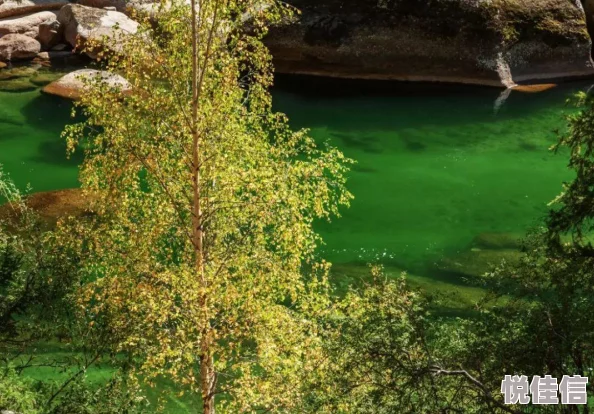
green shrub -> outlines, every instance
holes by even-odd
[[[0,411],[4,410],[30,414],[34,414],[39,413],[39,394],[35,391],[32,383],[20,377],[12,370],[6,369],[0,376]]]

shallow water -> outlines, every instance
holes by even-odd
[[[590,84],[580,83],[567,84],[538,94],[513,92],[496,114],[493,106],[501,91],[493,89],[411,84],[340,82],[307,78],[278,78],[274,93],[276,109],[288,113],[294,128],[308,127],[316,138],[337,146],[356,161],[348,185],[355,198],[350,209],[344,210],[343,217],[319,226],[326,242],[322,254],[335,263],[366,262],[375,260],[431,278],[431,264],[443,256],[466,250],[474,237],[485,232],[505,232],[521,234],[541,218],[549,201],[560,191],[562,181],[570,177],[564,156],[551,154],[548,149],[556,140],[555,129],[564,127],[563,114],[573,110],[564,103],[576,91],[586,89]],[[0,162],[21,188],[29,183],[36,192],[77,186],[77,157],[67,161],[60,132],[70,120],[71,105],[68,101],[41,94],[39,89],[18,93],[2,91],[0,80]]]
[[[66,159],[66,146],[60,135],[65,125],[73,120],[70,117],[72,106],[70,102],[59,98],[42,94],[39,88],[17,92],[3,90],[6,86],[28,78],[18,78],[9,80],[0,80],[0,164],[20,188],[24,189],[27,185],[31,185],[33,191],[43,191],[74,187],[78,185],[77,175],[78,171],[77,166],[81,161],[80,156],[70,159]],[[42,74],[48,74],[49,71],[41,69]]]

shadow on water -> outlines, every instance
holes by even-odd
[[[534,143],[525,141],[521,141],[518,145],[519,149],[523,151],[527,151],[534,152],[541,151],[542,149],[540,146]]]
[[[404,142],[406,150],[410,152],[421,152],[426,150],[428,146],[422,143],[411,140],[407,138],[402,138],[403,143]]]
[[[376,137],[369,135],[362,135],[355,133],[350,134],[338,132],[332,132],[331,135],[336,138],[340,139],[343,144],[347,147],[357,149],[364,152],[369,153],[376,154],[383,153],[384,149],[379,148],[380,140]]]
[[[76,119],[72,119],[70,115],[73,106],[71,102],[62,98],[48,95],[43,93],[26,103],[21,110],[22,115],[26,117],[26,124],[35,128],[47,131],[49,135],[54,135],[59,136],[64,128],[66,124],[76,122]]]
[[[44,140],[39,143],[37,149],[37,153],[29,158],[32,161],[51,165],[62,166],[77,166],[83,161],[83,153],[77,152],[68,159],[66,155],[66,145],[65,141],[61,136],[65,125],[76,122],[78,119],[71,117],[72,103],[64,99],[57,97],[44,94],[43,93],[31,100],[22,108],[21,112],[26,118],[27,125],[39,130],[43,131]]]
[[[84,155],[82,151],[77,151],[68,158],[66,155],[67,151],[66,148],[66,143],[64,139],[58,138],[60,139],[49,141],[44,141],[38,145],[38,154],[30,158],[30,160],[35,162],[67,167],[70,166],[75,167],[81,164],[84,158]]]
[[[342,99],[364,96],[379,97],[386,96],[390,97],[397,96],[408,98],[425,97],[430,97],[438,95],[463,95],[474,96],[478,94],[488,97],[497,97],[500,92],[499,88],[479,86],[442,83],[371,80],[344,79],[301,75],[291,75],[275,74],[275,88],[292,93],[296,93],[306,98],[317,100],[322,96],[326,99]]]
[[[355,164],[351,166],[351,170],[359,173],[370,174],[376,173],[379,171],[376,169],[371,167],[367,167],[358,163]]]
[[[503,120],[520,119],[536,112],[549,109],[552,103],[558,104],[564,102],[578,91],[588,89],[592,83],[583,81],[567,83],[538,93],[527,93],[512,91],[498,113],[494,113],[494,106],[502,89],[468,85],[339,79],[305,76],[276,75],[273,91],[275,109],[290,114],[292,125],[297,128],[314,128],[328,125],[328,116],[332,117],[333,130],[348,133],[354,130],[372,129],[378,131],[454,126],[465,127],[470,124],[491,123]],[[415,140],[407,149],[411,151],[422,151]],[[473,142],[480,141],[482,137],[476,136]]]

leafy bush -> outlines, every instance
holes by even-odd
[[[19,376],[12,370],[6,369],[0,375],[0,411],[4,410],[24,413],[29,414],[35,414],[40,412],[39,407],[39,394],[33,388],[32,384]]]
[[[126,384],[120,376],[116,376],[107,384],[101,387],[90,385],[87,381],[81,380],[75,382],[66,390],[61,394],[55,405],[48,410],[48,414],[133,414],[145,412],[148,405],[147,401],[141,394],[136,387]]]

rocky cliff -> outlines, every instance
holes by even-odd
[[[290,0],[291,4],[301,11],[296,22],[273,28],[267,39],[279,72],[321,75],[337,77],[453,82],[499,86],[509,86],[521,82],[540,82],[546,79],[574,78],[594,74],[590,57],[591,43],[586,24],[584,9],[580,0]],[[586,4],[586,9],[592,12],[590,16],[594,22],[594,4]]]
[[[450,82],[510,87],[522,82],[541,83],[545,80],[593,76],[594,70],[590,56],[592,47],[590,38],[594,36],[594,0],[287,0],[301,12],[292,22],[272,27],[266,41],[273,54],[278,72],[320,75],[338,77]],[[32,58],[42,53],[70,49],[79,37],[83,40],[90,35],[89,28],[111,37],[117,27],[133,33],[137,24],[114,8],[126,12],[125,3],[134,4],[140,0],[75,0],[80,5],[71,5],[65,0],[0,0],[0,62]],[[107,5],[109,10],[100,10]]]

